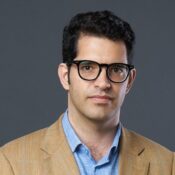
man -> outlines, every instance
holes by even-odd
[[[0,169],[1,175],[76,175],[80,174],[85,175],[144,175],[175,175],[175,164],[174,155],[172,152],[156,143],[124,128],[120,122],[120,110],[126,95],[131,88],[136,76],[136,70],[132,64],[132,56],[135,39],[134,33],[129,24],[108,11],[98,11],[79,14],[72,18],[68,26],[65,27],[63,35],[63,62],[59,66],[58,73],[61,83],[68,94],[68,109],[59,117],[58,121],[51,126],[18,139],[7,144],[1,148],[0,159]]]

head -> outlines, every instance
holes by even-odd
[[[112,76],[114,71],[114,73],[119,71],[119,76],[122,76],[121,66],[112,68],[108,65],[113,65],[113,63],[119,63],[127,65],[132,63],[132,56],[134,40],[135,40],[134,33],[129,24],[122,20],[111,12],[107,11],[100,11],[96,12],[81,13],[72,18],[68,26],[64,27],[63,40],[63,62],[59,66],[58,72],[60,80],[65,90],[68,90],[68,110],[71,116],[71,120],[77,121],[77,123],[81,123],[89,121],[100,123],[116,124],[119,120],[120,109],[124,100],[125,96],[129,91],[135,78],[136,72],[134,68],[130,69],[127,77],[124,81],[118,82],[118,77]],[[75,61],[81,62],[83,60],[89,60],[96,63],[102,67],[98,67],[99,73],[97,77],[93,79],[91,76],[85,76],[85,80],[80,76],[78,67],[75,63]],[[91,70],[93,66],[89,66],[89,63],[81,69],[87,73]]]
[[[82,35],[86,35],[95,36],[106,38],[113,41],[121,41],[125,44],[127,52],[127,60],[129,64],[132,64],[133,60],[133,46],[135,42],[135,35],[129,24],[123,20],[113,14],[112,12],[108,11],[99,11],[95,12],[91,12],[83,13],[78,14],[72,18],[69,24],[65,26],[63,33],[63,45],[62,49],[63,57],[63,61],[64,63],[68,63],[72,61],[77,55],[77,44],[79,39]]]

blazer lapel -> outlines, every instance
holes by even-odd
[[[71,175],[76,175],[80,174],[75,160],[65,136],[64,133],[61,122],[62,116],[61,116],[56,123],[55,123],[50,127],[47,129],[44,140],[41,146],[41,148],[43,156],[43,161],[41,169],[41,175]]]
[[[146,149],[141,141],[136,138],[131,132],[127,131],[127,129],[123,128],[122,129],[122,135],[120,140],[119,157],[119,175],[149,175],[150,169],[150,162],[146,159],[144,155],[146,151]]]
[[[41,144],[42,157],[43,159],[41,167],[41,173],[40,175],[75,175],[79,175],[80,173],[77,165],[68,143],[65,135],[63,129],[61,121],[63,116],[59,117],[58,121],[56,122],[48,128],[45,134],[42,145]],[[119,175],[149,175],[150,169],[150,163],[144,156],[146,149],[142,143],[130,132],[126,129],[122,127],[122,135],[120,140],[119,153]]]

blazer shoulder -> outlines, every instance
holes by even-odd
[[[21,152],[24,148],[32,148],[30,149],[35,148],[36,150],[38,146],[39,147],[40,144],[45,133],[47,129],[48,128],[45,128],[38,130],[23,136],[9,142],[2,146],[1,149],[2,153],[9,155],[9,154],[13,154],[15,150],[15,152],[19,152],[17,151]]]
[[[47,127],[36,131],[28,134],[9,142],[3,146],[1,147],[1,151],[4,155],[8,155],[8,157],[11,157],[15,155],[19,156],[24,155],[24,153],[28,154],[29,156],[33,155],[36,156],[34,157],[39,156],[40,152],[39,150],[46,147],[46,150],[48,146],[53,147],[53,145],[56,147],[54,143],[57,142],[54,140],[60,140],[60,138],[61,137],[57,136],[61,131],[59,131],[61,126],[61,119],[59,116],[58,120],[51,125]],[[45,143],[46,141],[47,143],[47,144]]]
[[[172,152],[172,151],[156,142],[137,133],[133,131],[127,129],[123,129],[125,130],[124,132],[130,140],[130,146],[136,148],[136,150],[142,150],[138,152],[137,151],[137,155],[141,155],[141,153],[144,157],[145,160],[149,160],[151,164],[152,168],[152,171],[154,168],[156,172],[158,168],[160,168],[166,172],[168,172],[170,169],[172,175],[175,175],[175,153]],[[138,148],[142,148],[143,149],[138,149]],[[142,153],[143,151],[143,154]]]
[[[171,157],[173,152],[164,146],[148,138],[133,131],[128,129],[124,128],[124,131],[127,136],[127,138],[129,138],[133,144],[133,145],[138,146],[136,145],[141,145],[146,149],[150,151],[151,153],[156,154],[161,153],[163,157],[163,155],[170,155],[171,155]]]

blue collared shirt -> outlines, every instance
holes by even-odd
[[[119,152],[118,146],[119,140],[121,133],[121,125],[120,123],[114,139],[113,142],[113,143],[108,152],[104,157],[97,162],[94,159],[91,155],[90,151],[87,147],[87,146],[82,143],[75,132],[69,121],[68,117],[68,113],[67,110],[64,114],[62,121],[64,131],[70,147],[76,161],[79,168],[80,172],[81,175],[118,175],[118,150]]]

